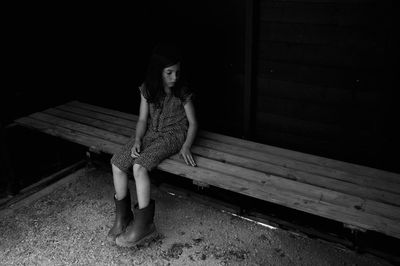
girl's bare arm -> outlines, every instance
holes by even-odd
[[[147,129],[147,123],[149,108],[147,100],[145,99],[143,95],[141,95],[141,100],[140,107],[139,118],[136,125],[135,142],[135,143],[132,149],[132,156],[134,157],[138,157],[141,150],[141,145],[142,139]]]
[[[196,133],[197,133],[198,125],[195,113],[195,109],[193,104],[191,100],[184,105],[185,112],[189,123],[189,125],[186,139],[183,145],[180,153],[185,161],[188,165],[196,166],[196,164],[190,151],[190,149],[195,139]]]

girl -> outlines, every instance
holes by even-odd
[[[155,206],[155,201],[150,198],[150,187],[149,172],[153,169],[162,161],[170,156],[179,152],[187,165],[197,166],[190,151],[197,129],[197,124],[194,106],[192,102],[192,92],[182,84],[180,77],[180,58],[174,45],[164,45],[157,46],[150,60],[145,81],[139,88],[141,95],[140,112],[137,124],[135,137],[130,140],[121,151],[115,154],[111,159],[115,194],[114,199],[116,207],[116,214],[114,224],[108,234],[108,238],[115,241],[117,245],[128,247],[134,246],[154,236],[156,231],[153,221]],[[131,209],[131,199],[128,187],[128,180],[127,173],[132,166],[136,187],[138,203],[134,208],[135,218]]]

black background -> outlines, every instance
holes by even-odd
[[[244,76],[245,28],[245,1],[203,1],[194,3],[178,0],[173,2],[161,1],[149,1],[127,5],[111,4],[59,4],[13,4],[4,8],[5,18],[3,40],[3,49],[5,71],[1,95],[1,120],[3,124],[11,123],[15,118],[72,100],[78,100],[132,113],[138,113],[139,96],[137,87],[143,80],[149,55],[155,44],[160,41],[174,40],[182,45],[184,57],[183,68],[189,81],[196,93],[196,107],[201,128],[238,137],[242,136],[244,82],[238,78]],[[382,134],[376,137],[387,140],[384,147],[378,151],[387,163],[383,165],[385,169],[398,171],[397,159],[398,135],[398,94],[391,86],[391,79],[394,73],[388,61],[383,78],[387,97],[382,102]],[[377,166],[374,162],[351,157],[352,161],[375,167]],[[341,159],[340,154],[335,159]]]

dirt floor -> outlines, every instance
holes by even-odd
[[[39,198],[34,198],[0,213],[0,265],[179,265],[332,265],[392,265],[383,259],[367,254],[358,254],[341,246],[310,238],[279,229],[272,229],[234,216],[194,200],[176,196],[156,188],[152,188],[152,196],[156,201],[156,210],[155,221],[159,236],[152,241],[136,248],[121,248],[106,240],[107,233],[112,224],[114,214],[112,177],[110,171],[83,168],[68,177],[72,182],[67,182]],[[130,182],[131,190],[134,198],[134,183]]]

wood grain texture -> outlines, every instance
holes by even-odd
[[[369,230],[374,230],[400,238],[400,175],[379,170],[288,150],[205,131],[201,131],[192,149],[199,167],[188,167],[178,155],[171,156],[159,165],[158,169],[225,189],[324,217]],[[75,142],[96,150],[111,154],[119,150],[134,134],[134,129],[138,116],[88,104],[77,102],[70,103],[38,112],[16,120],[18,124],[35,129],[48,134]]]

